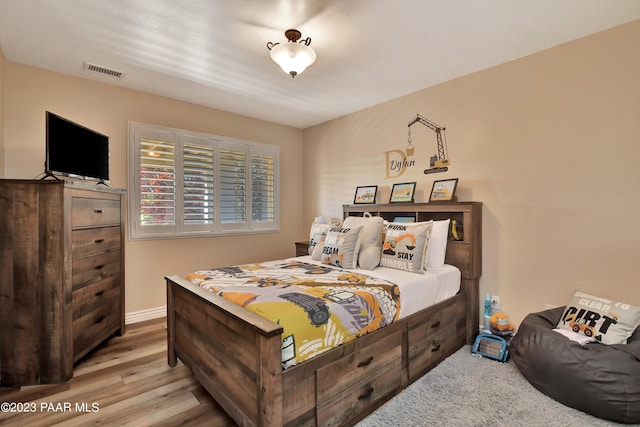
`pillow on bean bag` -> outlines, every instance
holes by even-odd
[[[577,291],[567,306],[556,328],[571,330],[595,339],[605,344],[625,344],[638,325],[640,318],[640,308],[623,303]]]
[[[521,324],[510,345],[510,355],[516,366],[526,379],[539,391],[563,404],[601,418],[622,423],[640,423],[640,329],[636,329],[626,344],[605,345],[598,342],[589,343],[582,345],[552,330],[566,310],[563,306],[554,309],[527,315]]]

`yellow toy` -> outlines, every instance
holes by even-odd
[[[489,317],[489,321],[492,328],[500,331],[506,331],[514,329],[513,325],[509,323],[509,318],[507,314],[500,312],[498,312]]]

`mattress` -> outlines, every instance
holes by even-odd
[[[460,291],[461,273],[457,267],[446,264],[441,267],[435,268],[428,268],[424,274],[418,274],[411,272],[383,267],[377,267],[373,270],[355,269],[349,270],[388,281],[397,285],[400,290],[400,309],[399,318],[401,319],[456,295]],[[302,256],[289,259],[329,267],[317,261],[312,260],[311,256]]]

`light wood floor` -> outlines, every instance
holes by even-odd
[[[78,426],[208,426],[236,426],[233,422],[190,374],[189,370],[180,363],[174,368],[170,368],[167,363],[165,318],[129,325],[123,337],[113,337],[77,365],[74,370],[74,377],[67,383],[56,385],[46,385],[17,388],[0,388],[0,400],[3,404],[3,409],[0,413],[0,425],[39,426],[61,425],[65,427]],[[13,409],[30,410],[36,412],[25,413],[5,412],[4,403],[30,402],[24,408],[13,404]]]

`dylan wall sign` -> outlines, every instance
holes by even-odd
[[[417,123],[432,129],[436,134],[436,154],[432,155],[428,158],[428,168],[424,169],[424,174],[429,174],[443,172],[447,171],[450,164],[447,150],[445,128],[427,119],[418,113],[408,124],[408,143],[405,150],[396,149],[384,152],[386,164],[386,179],[402,176],[407,169],[417,166],[416,159],[412,158],[414,156],[415,148],[412,143],[412,138],[411,127]]]

